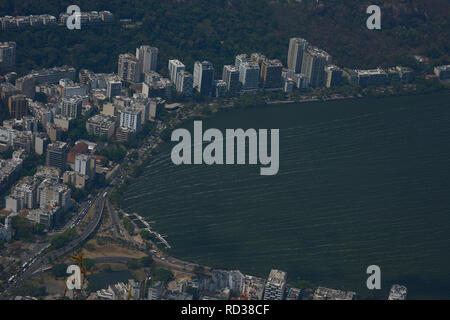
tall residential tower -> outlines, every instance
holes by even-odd
[[[200,94],[205,95],[211,95],[213,86],[214,76],[214,68],[212,63],[208,61],[201,62],[197,61],[194,66],[194,79],[193,83],[194,87]]]
[[[157,66],[158,52],[158,48],[149,46],[147,45],[143,45],[136,49],[136,58],[141,62],[142,66],[142,73],[145,73],[147,71],[156,71]]]
[[[326,80],[325,66],[331,64],[332,57],[326,52],[317,48],[311,47],[306,50],[303,56],[302,70],[301,73],[305,75],[308,79],[311,87],[320,87],[325,85]]]
[[[300,38],[291,38],[290,41],[289,45],[288,58],[287,65],[288,69],[292,70],[296,73],[300,73],[302,69],[303,55],[308,46],[308,44],[307,40]]]

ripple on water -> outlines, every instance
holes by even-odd
[[[173,166],[168,145],[151,162],[143,175],[131,183],[125,194],[127,209],[156,219],[155,228],[167,236],[175,256],[216,266],[238,269],[264,277],[272,267],[286,270],[290,280],[305,279],[324,285],[356,291],[363,296],[373,296],[364,289],[367,265],[379,264],[382,270],[383,292],[379,297],[384,299],[391,284],[400,282],[407,285],[411,298],[450,298],[450,276],[447,271],[450,263],[450,147],[450,108],[448,95],[423,96],[278,106],[231,111],[204,122],[202,127],[233,128],[280,128],[280,172],[274,177],[260,177],[258,166]]]

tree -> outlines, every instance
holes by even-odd
[[[145,240],[149,240],[153,237],[151,237],[151,233],[147,230],[142,230],[140,233],[141,237]]]
[[[63,247],[67,244],[77,236],[77,233],[75,229],[71,228],[69,228],[69,229],[52,239],[51,244],[53,249],[58,249]]]
[[[28,242],[33,241],[37,235],[43,235],[45,227],[39,224],[34,225],[26,219],[19,216],[14,216],[11,221],[12,226],[15,230],[14,239],[17,240],[22,240]]]
[[[140,259],[140,263],[141,263],[143,267],[151,267],[153,264],[153,260],[151,256],[145,256]]]
[[[86,258],[86,259],[83,260],[83,263],[87,270],[91,270],[95,265],[95,261],[91,259]]]
[[[130,234],[134,234],[135,228],[133,224],[129,218],[128,217],[124,217],[122,221],[123,221],[123,224],[125,228]]]
[[[51,270],[52,275],[56,278],[62,278],[67,276],[67,273],[66,273],[68,265],[64,263],[60,263],[54,265]]]
[[[294,286],[295,287],[299,289],[303,289],[301,290],[307,289],[313,287],[312,284],[305,280],[300,280],[298,281],[293,284]]]
[[[128,260],[126,264],[129,269],[134,270],[138,269],[140,266],[140,264],[138,260],[136,259],[130,259],[132,260]]]
[[[154,280],[158,281],[158,280],[165,284],[166,284],[174,279],[174,276],[172,272],[168,270],[162,269],[152,269],[150,273],[153,279]]]
[[[137,151],[133,151],[129,156],[130,160],[131,160],[135,161],[139,159],[139,153]]]
[[[13,150],[10,148],[9,148],[5,151],[0,153],[0,158],[3,159],[10,159],[12,158]]]
[[[22,296],[43,297],[47,295],[46,288],[43,286],[38,287],[32,283],[26,283],[20,287],[13,290],[13,295],[20,296]]]

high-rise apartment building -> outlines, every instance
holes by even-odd
[[[61,115],[67,118],[70,118],[75,119],[81,115],[82,109],[82,100],[79,96],[75,96],[70,98],[61,100]]]
[[[262,62],[261,71],[261,81],[263,88],[271,89],[275,89],[282,88],[282,70],[283,66],[280,60],[272,60],[266,59]]]
[[[48,145],[47,148],[46,165],[58,168],[63,172],[66,170],[66,164],[68,152],[68,144],[64,142],[58,142],[58,141]]]
[[[296,73],[300,73],[302,69],[303,57],[303,55],[308,46],[308,42],[304,39],[295,37],[290,39],[287,65],[288,69],[292,70]]]
[[[185,70],[181,70],[176,78],[176,84],[175,82],[176,87],[176,91],[181,93],[184,95],[188,96],[192,96],[193,88],[193,75]]]
[[[34,79],[36,84],[43,84],[47,83],[52,84],[57,84],[60,80],[66,78],[75,81],[76,75],[76,69],[72,67],[68,66],[64,66],[60,67],[56,67],[48,69],[38,70],[40,71],[34,71],[30,74]]]
[[[122,83],[118,77],[114,76],[115,77],[111,77],[107,78],[106,83],[106,97],[110,99],[114,97],[119,96],[121,95],[122,85]]]
[[[126,81],[133,83],[139,83],[142,75],[142,63],[133,55],[128,53],[126,54],[120,54],[118,62],[118,74],[121,80]]]
[[[240,92],[241,86],[241,84],[239,80],[239,69],[232,65],[225,65],[223,69],[222,79],[227,85],[227,91],[232,94],[236,94]]]
[[[148,71],[156,71],[157,67],[158,52],[158,48],[149,46],[147,45],[143,45],[136,49],[136,58],[141,62],[142,66],[142,73],[144,73]]]
[[[14,42],[1,42],[0,45],[0,72],[2,73],[6,73],[14,70],[16,58],[16,43]]]
[[[208,61],[201,62],[197,61],[194,66],[194,79],[193,83],[194,87],[200,94],[205,95],[211,95],[213,86],[214,76],[214,68],[212,63]]]
[[[59,82],[59,88],[61,88],[61,93],[62,97],[67,99],[72,97],[75,96],[86,96],[87,94],[87,89],[86,87],[79,84],[77,84],[73,81],[69,79],[61,79]]]
[[[137,108],[134,108],[131,106],[120,111],[120,126],[121,128],[130,130],[134,132],[138,132],[141,130],[142,122],[142,110]]]
[[[297,88],[302,90],[306,90],[310,88],[309,81],[309,80],[305,75],[301,74],[294,74],[293,79]]]
[[[21,77],[16,80],[16,85],[17,89],[27,97],[27,98],[34,99],[35,95],[36,92],[35,87],[36,82],[34,76],[30,74],[27,75],[22,77]]]
[[[308,79],[311,87],[320,87],[325,85],[325,66],[331,63],[331,56],[326,52],[317,48],[313,47],[309,47],[306,51],[303,56],[302,71],[301,73],[305,75]]]
[[[8,102],[9,112],[11,116],[12,117],[19,120],[24,116],[28,114],[28,103],[26,99],[26,96],[22,94],[18,94],[10,97],[9,98]]]
[[[92,179],[95,175],[95,171],[96,165],[95,158],[85,154],[77,154],[75,157],[75,169],[74,171],[82,175],[85,175]]]
[[[253,62],[257,62],[261,69],[264,61],[267,60],[266,56],[260,53],[252,53],[250,59]]]
[[[20,90],[17,88],[12,84],[8,82],[4,82],[6,83],[0,83],[0,97],[4,104],[7,105],[8,103],[9,97],[20,93]]]
[[[227,85],[225,81],[221,80],[215,80],[213,86],[213,94],[212,92],[213,97],[223,97],[226,95],[227,91]]]
[[[168,67],[170,79],[176,84],[178,75],[179,72],[185,70],[185,65],[180,61],[175,59],[173,60],[169,60]]]
[[[264,291],[264,300],[282,300],[284,297],[286,283],[287,277],[287,273],[280,270],[272,269],[270,272],[269,277],[266,283]]]
[[[240,54],[235,57],[235,66],[237,70],[240,70],[240,65],[245,62],[249,62],[250,60],[250,59],[247,54]]]
[[[343,72],[340,68],[334,65],[328,65],[330,66],[325,66],[325,84],[327,88],[340,85],[342,77]]]
[[[114,135],[115,129],[115,117],[102,114],[97,114],[90,118],[86,122],[86,129],[88,133],[97,136],[104,136],[110,139]]]
[[[254,62],[245,62],[240,64],[239,74],[240,76],[240,83],[242,84],[242,88],[244,91],[249,90],[255,90],[259,88],[260,74],[260,69],[258,64]]]
[[[70,188],[66,185],[60,183],[56,183],[50,179],[46,179],[39,185],[38,189],[39,205],[41,209],[46,209],[50,206],[57,206],[64,211],[70,206],[70,199],[71,195]]]

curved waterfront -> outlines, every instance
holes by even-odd
[[[450,298],[450,164],[450,94],[430,96],[351,100],[293,105],[282,105],[224,112],[215,118],[203,121],[203,128],[280,128],[280,170],[277,176],[259,176],[259,166],[239,166],[173,165],[170,159],[170,145],[165,146],[152,160],[143,174],[130,185],[125,194],[126,209],[156,221],[155,229],[166,236],[172,246],[171,254],[182,259],[222,268],[237,268],[246,273],[266,276],[272,267],[288,271],[289,281],[304,279],[331,287],[357,291],[360,296],[385,298],[393,282],[408,285],[408,298]],[[366,267],[373,264],[381,266],[383,292],[376,295],[365,290]]]

